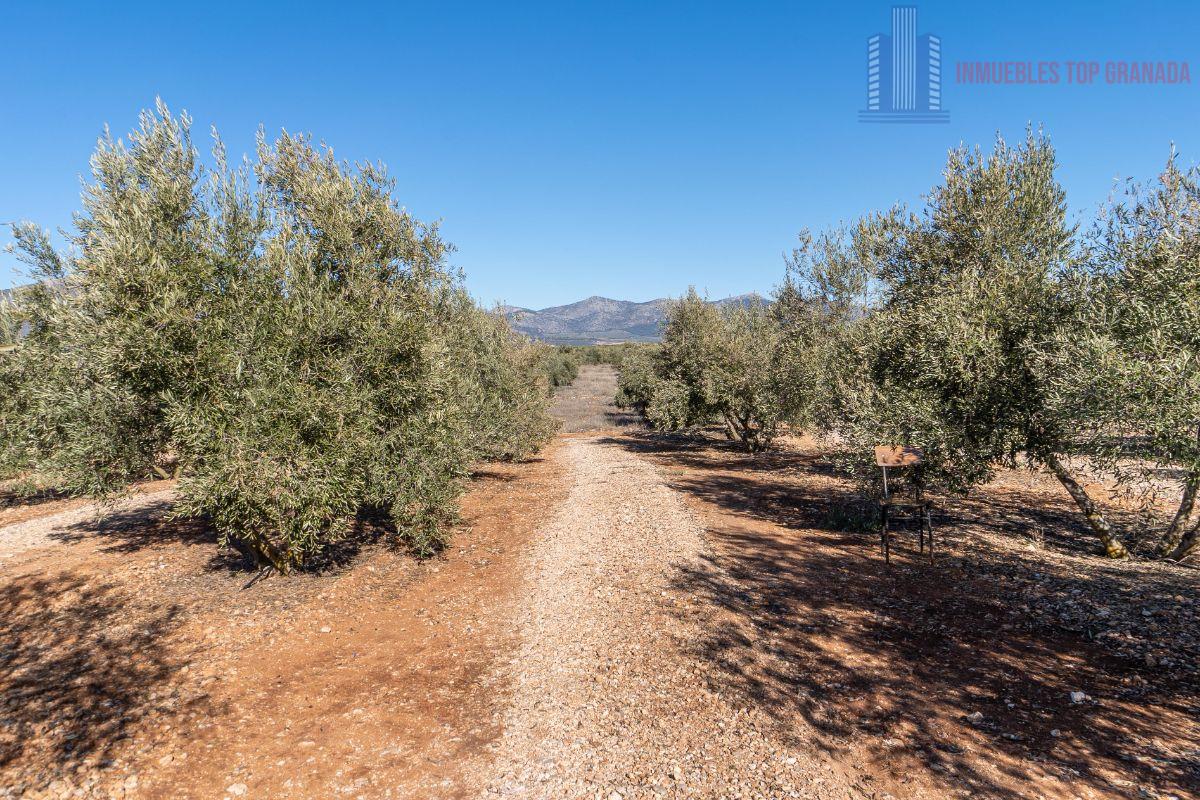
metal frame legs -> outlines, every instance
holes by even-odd
[[[928,547],[928,558],[932,563],[934,556],[934,538],[932,523],[931,506],[925,505],[919,509],[917,518],[918,524],[919,552],[924,555]],[[881,503],[881,536],[880,543],[881,551],[886,563],[890,564],[890,551],[891,535],[889,506]]]

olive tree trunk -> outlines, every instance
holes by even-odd
[[[1159,550],[1161,556],[1173,557],[1185,538],[1185,526],[1193,510],[1197,494],[1200,489],[1200,471],[1192,470],[1185,479],[1183,494],[1177,511],[1162,539]]]
[[[1130,554],[1109,523],[1084,489],[1061,461],[1055,453],[1043,454],[1042,459],[1075,501],[1091,529],[1100,539],[1108,557],[1118,559],[1128,558]]]
[[[1183,560],[1200,553],[1200,522],[1197,522],[1181,537],[1179,541],[1171,551],[1165,554],[1168,558],[1179,561]]]

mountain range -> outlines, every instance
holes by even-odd
[[[597,344],[633,341],[656,341],[660,338],[669,300],[665,298],[641,302],[622,301],[598,296],[593,296],[579,302],[536,310],[512,306],[503,306],[501,310],[509,320],[513,328],[533,338],[555,344]],[[749,303],[762,297],[752,293],[709,302],[719,306]]]

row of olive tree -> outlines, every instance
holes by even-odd
[[[770,307],[760,300],[716,306],[692,291],[669,307],[661,347],[631,351],[621,364],[617,400],[618,406],[636,408],[657,428],[669,430],[692,428],[712,423],[720,424],[728,437],[753,452],[767,448],[776,436],[783,416],[779,363],[781,329]]]
[[[1111,206],[1090,238],[1090,257],[1073,289],[1080,318],[1066,334],[1058,390],[1070,400],[1069,412],[1080,423],[1081,448],[1116,476],[1123,486],[1142,491],[1148,505],[1156,500],[1160,484],[1154,477],[1167,469],[1182,474],[1182,497],[1158,544],[1160,554],[1177,560],[1200,552],[1200,521],[1194,514],[1200,481],[1200,182],[1198,169],[1180,170],[1173,153],[1156,181],[1148,185],[1129,184],[1120,200]],[[1128,442],[1137,444],[1131,454]]]
[[[1129,547],[1086,490],[1078,472],[1085,462],[1116,476],[1119,487],[1154,507],[1166,469],[1182,474],[1182,499],[1157,542],[1160,554],[1180,559],[1200,549],[1200,522],[1194,513],[1200,480],[1200,175],[1179,169],[1173,157],[1156,183],[1119,195],[1093,230],[1082,233],[1067,220],[1065,194],[1055,177],[1056,156],[1046,136],[1032,132],[1016,147],[999,140],[990,154],[963,148],[951,152],[943,178],[918,212],[893,209],[816,237],[804,234],[773,305],[756,313],[771,321],[754,341],[751,360],[729,359],[712,340],[729,340],[716,315],[686,298],[672,313],[663,349],[653,362],[634,366],[621,377],[627,403],[640,404],[651,421],[665,428],[706,421],[724,413],[713,376],[731,371],[763,389],[746,415],[771,432],[780,418],[827,436],[860,468],[875,443],[911,443],[926,450],[930,476],[947,489],[963,491],[988,479],[999,465],[1022,462],[1044,467],[1061,482],[1109,557],[1126,558]]]
[[[353,517],[367,510],[383,513],[417,549],[427,551],[442,542],[471,462],[481,459],[519,458],[535,450],[552,432],[542,347],[514,334],[500,316],[479,310],[445,262],[448,249],[436,229],[414,219],[392,200],[393,184],[378,165],[346,165],[305,137],[286,134],[271,144],[260,133],[256,161],[230,166],[217,139],[212,168],[201,166],[186,116],[174,117],[161,103],[124,142],[105,135],[92,159],[92,177],[65,257],[37,227],[17,226],[15,244],[39,281],[23,293],[18,313],[27,331],[19,347],[0,356],[0,470],[76,493],[105,497],[150,474],[180,476],[180,514],[205,515],[224,540],[282,572],[300,566],[348,532]]]
[[[576,379],[580,363],[579,358],[570,348],[560,346],[556,347],[545,347],[541,365],[552,389],[569,385]]]

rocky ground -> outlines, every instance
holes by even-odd
[[[1196,672],[1199,570],[1194,566],[1145,561],[1113,562],[1100,558],[1053,477],[1012,471],[970,498],[943,498],[934,519],[939,551],[933,563],[917,552],[916,537],[899,536],[890,567],[879,557],[877,537],[856,509],[858,489],[832,469],[823,449],[808,441],[788,441],[779,452],[748,457],[717,441],[624,434],[609,441],[653,462],[704,523],[706,547],[701,567],[677,573],[674,581],[706,619],[703,634],[689,643],[718,690],[763,710],[795,736],[855,767],[876,797],[1107,797],[1196,797],[1200,783],[1200,686]]]
[[[613,372],[593,366],[557,398],[565,432],[537,460],[480,469],[464,502],[464,525],[446,554],[423,562],[373,543],[368,533],[318,573],[254,581],[202,525],[169,521],[170,485],[145,486],[100,523],[86,503],[52,498],[0,508],[0,797],[201,798],[877,798],[1185,798],[1199,795],[1200,773],[1196,592],[1200,570],[1157,563],[1111,564],[1090,554],[1058,491],[1041,476],[1009,472],[984,492],[938,511],[939,555],[931,565],[902,538],[890,568],[878,556],[873,533],[859,528],[854,487],[834,473],[814,443],[793,440],[779,453],[750,458],[712,440],[648,435],[610,406]]]
[[[570,439],[561,453],[574,484],[560,512],[544,529],[529,557],[525,587],[513,596],[522,645],[500,677],[513,687],[488,793],[502,796],[552,798],[596,796],[610,800],[640,797],[847,797],[848,788],[842,777],[809,748],[790,748],[761,709],[737,704],[709,686],[705,662],[689,654],[689,643],[702,635],[707,619],[698,614],[692,598],[671,582],[675,574],[699,568],[704,553],[703,528],[653,466],[620,448],[591,437]]]

